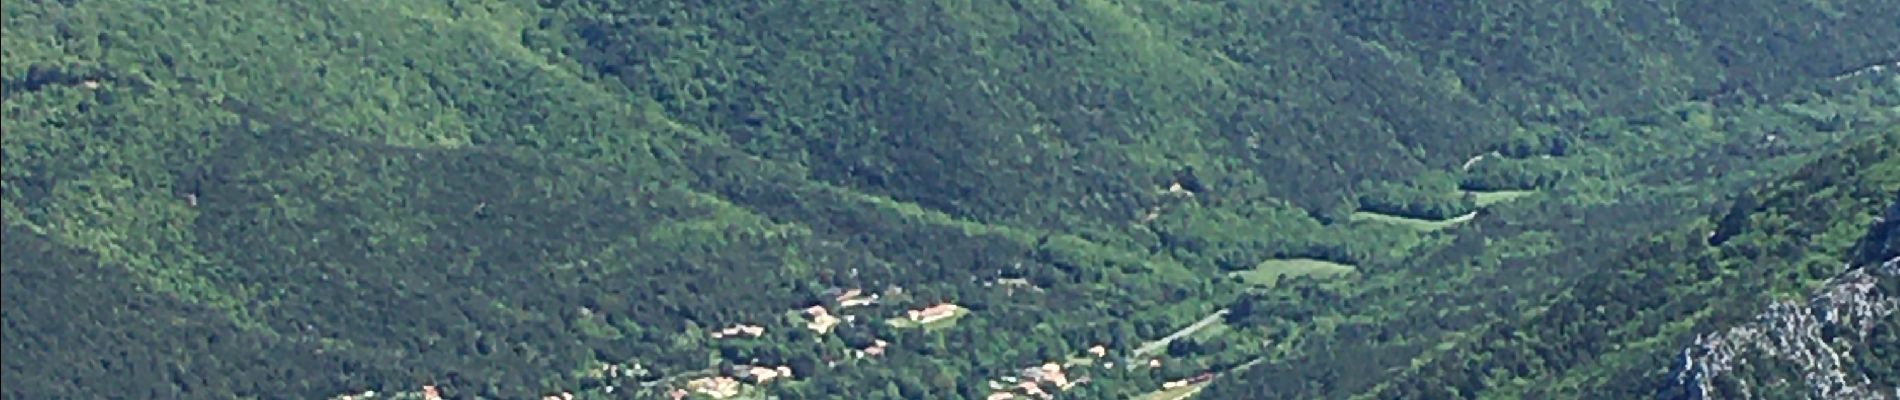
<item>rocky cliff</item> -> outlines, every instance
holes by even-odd
[[[1673,386],[1665,388],[1665,397],[1699,399],[1806,397],[1832,399],[1900,399],[1900,390],[1891,379],[1893,347],[1891,341],[1896,309],[1900,309],[1900,293],[1896,293],[1896,276],[1900,276],[1900,215],[1900,199],[1895,199],[1862,240],[1846,270],[1805,302],[1777,301],[1749,323],[1699,337],[1693,346],[1683,349],[1672,376]]]

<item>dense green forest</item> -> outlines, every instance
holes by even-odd
[[[1681,395],[1673,362],[1702,334],[1745,323],[1777,300],[1805,298],[1845,269],[1891,258],[1892,225],[1875,223],[1900,192],[1900,3],[1763,0],[1335,2],[1285,1],[1022,0],[981,2],[461,0],[282,2],[4,0],[0,57],[0,164],[4,398],[330,398],[374,391],[387,397],[520,398],[569,393],[581,398],[659,398],[731,376],[739,398],[988,399],[996,393],[1061,392],[1060,398],[1640,398]],[[1855,343],[1854,373],[1888,383],[1900,367],[1891,321]],[[1723,379],[1725,387],[1771,388],[1788,373],[1767,367]],[[944,321],[907,321],[908,312],[947,302],[962,308]],[[1058,365],[1062,380],[1022,369]]]

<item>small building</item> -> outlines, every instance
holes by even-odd
[[[862,290],[854,288],[852,289],[844,290],[834,296],[836,300],[841,303],[851,299],[856,298],[862,295]]]
[[[774,380],[783,378],[788,379],[792,377],[791,371],[788,367],[782,366],[774,368],[770,368],[761,366],[754,366],[747,369],[747,376],[752,379],[757,384],[764,384]]]
[[[827,333],[840,322],[839,318],[831,315],[823,306],[813,306],[805,309],[805,314],[809,316],[811,320],[806,324],[807,328],[821,335]]]
[[[729,377],[723,376],[717,376],[713,377],[701,378],[689,382],[688,387],[691,391],[701,393],[716,399],[721,399],[731,397],[737,395],[739,390],[739,382]]]
[[[1042,390],[1040,386],[1034,382],[1021,382],[1018,387],[1025,394],[1030,396],[1047,397],[1050,395]]]
[[[857,307],[875,304],[878,299],[878,295],[874,294],[873,295],[860,297],[854,297],[840,300],[840,307]]]
[[[926,324],[942,320],[956,315],[962,308],[955,304],[945,303],[932,306],[919,310],[909,310],[908,315],[909,319],[920,324]]]
[[[1061,365],[1053,362],[1042,365],[1036,369],[1036,380],[1042,382],[1046,382],[1054,385],[1059,388],[1066,389],[1072,385]]]
[[[741,324],[726,328],[712,334],[712,338],[740,337],[738,336],[755,337],[762,336],[765,332],[765,328],[761,326]]]

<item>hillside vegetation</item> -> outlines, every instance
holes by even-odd
[[[413,397],[425,384],[451,398],[521,398],[568,392],[591,398],[658,398],[701,377],[753,375],[751,366],[785,367],[791,376],[740,390],[752,398],[980,399],[1023,368],[1059,362],[1078,383],[1064,397],[1128,399],[1207,372],[1196,396],[1211,398],[1641,397],[1659,390],[1674,348],[1756,312],[1774,296],[1801,296],[1834,273],[1872,217],[1900,186],[1900,65],[1900,34],[1900,3],[1756,0],[1379,2],[1074,0],[967,2],[468,0],[277,2],[4,0],[0,193],[4,230],[4,397],[321,398],[372,391]],[[912,327],[883,322],[941,302],[962,306],[955,319]],[[844,319],[831,329],[809,329],[812,305]],[[879,295],[875,304],[845,307],[844,289]],[[725,333],[735,325],[763,328],[757,336]]]

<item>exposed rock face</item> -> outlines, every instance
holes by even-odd
[[[1748,387],[1749,379],[1729,379],[1736,387],[1719,391],[1717,382],[1738,368],[1750,368],[1749,360],[1766,360],[1791,370],[1801,382],[1785,382],[1803,388],[1808,397],[1824,399],[1900,399],[1900,385],[1894,382],[1877,382],[1852,367],[1854,346],[1862,346],[1877,324],[1893,317],[1900,304],[1900,293],[1893,293],[1893,281],[1900,278],[1900,237],[1900,199],[1890,205],[1859,245],[1846,272],[1830,281],[1828,285],[1804,304],[1793,301],[1777,301],[1747,324],[1700,336],[1694,345],[1682,351],[1670,382],[1690,399],[1724,399],[1739,395],[1745,398],[1765,398],[1759,387]],[[1774,368],[1755,364],[1754,368]]]

